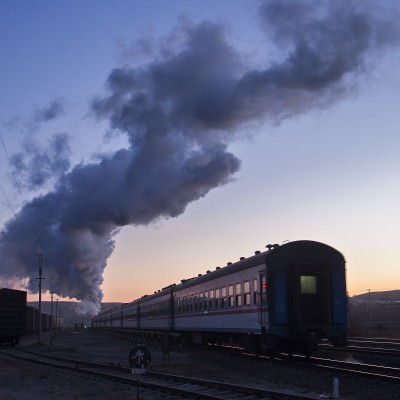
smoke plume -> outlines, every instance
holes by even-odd
[[[64,106],[62,98],[58,98],[54,100],[50,102],[50,103],[47,107],[37,108],[35,109],[33,117],[33,121],[39,123],[47,122],[52,120],[58,117],[62,114],[64,110]]]
[[[4,278],[35,276],[36,266],[35,253],[39,247],[45,253],[46,279],[43,284],[62,296],[79,299],[97,307],[102,297],[100,286],[107,260],[114,248],[114,237],[124,225],[144,225],[161,218],[176,217],[183,213],[188,204],[201,198],[213,189],[230,182],[240,166],[240,161],[227,148],[239,129],[252,123],[263,121],[274,123],[307,111],[329,106],[352,90],[362,74],[379,51],[396,42],[398,38],[391,19],[382,13],[348,1],[317,2],[293,1],[269,1],[262,3],[260,16],[268,39],[279,45],[276,59],[267,63],[263,69],[253,69],[227,40],[223,26],[213,23],[187,24],[182,31],[185,39],[179,48],[162,48],[156,59],[144,66],[117,68],[111,71],[106,83],[107,92],[92,102],[91,109],[97,118],[108,120],[112,129],[128,135],[130,147],[101,158],[97,164],[78,165],[68,173],[64,173],[52,192],[34,199],[6,224],[0,238],[1,274]]]
[[[41,187],[51,179],[56,179],[65,174],[70,166],[69,158],[70,154],[69,139],[67,133],[60,133],[54,135],[51,139],[47,147],[42,148],[31,138],[23,145],[23,151],[12,155],[11,160],[14,172],[19,176],[19,181],[23,183],[30,191]]]

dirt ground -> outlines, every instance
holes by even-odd
[[[329,398],[332,386],[333,375],[326,373],[318,373],[286,366],[277,362],[263,363],[256,360],[245,360],[210,351],[194,351],[172,352],[168,355],[163,354],[160,346],[149,346],[152,358],[148,370],[184,375],[252,386],[282,390],[289,388],[298,393],[314,395],[321,398]],[[63,399],[70,400],[87,399],[96,400],[105,399],[118,400],[137,399],[137,387],[106,381],[101,379],[41,366],[13,359],[0,351],[0,400],[48,400]],[[118,339],[86,331],[74,334],[70,333],[62,334],[50,345],[47,337],[43,337],[45,344],[38,346],[36,338],[25,339],[20,345],[50,354],[88,361],[114,364],[119,363],[123,366],[129,367],[128,357],[130,350],[135,344]],[[396,387],[379,383],[361,383],[347,377],[340,377],[341,399],[388,399],[392,400],[400,399],[399,391]],[[140,400],[171,400],[175,397],[157,393],[141,388]]]

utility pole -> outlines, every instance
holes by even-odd
[[[372,320],[371,303],[371,289],[368,289],[368,304],[369,314],[369,318],[370,328],[371,326]]]
[[[50,291],[51,299],[51,310],[50,327],[50,342],[52,345],[53,337],[53,301],[54,291]]]
[[[56,300],[56,332],[58,328],[58,297]]]
[[[39,291],[39,315],[38,334],[38,342],[40,345],[41,341],[42,316],[41,311],[41,296],[42,292],[41,288],[42,284],[42,280],[46,278],[42,278],[42,271],[43,257],[44,253],[39,253],[37,254],[39,265],[39,276],[40,277],[36,278],[39,282],[38,281]]]

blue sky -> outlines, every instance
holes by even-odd
[[[303,239],[322,241],[340,250],[346,257],[350,295],[367,290],[400,289],[400,214],[399,99],[400,78],[398,41],[394,39],[376,51],[372,48],[365,60],[315,103],[319,90],[312,87],[303,98],[285,94],[282,101],[287,102],[289,114],[259,111],[262,101],[243,111],[247,115],[258,112],[257,117],[237,122],[234,115],[221,130],[216,128],[193,147],[191,151],[218,137],[223,148],[221,154],[233,163],[228,178],[187,203],[179,212],[130,221],[102,241],[101,258],[92,257],[93,231],[80,237],[78,247],[85,249],[85,260],[66,261],[63,268],[74,262],[74,268],[65,272],[65,281],[89,277],[87,270],[95,270],[106,301],[128,301],[157,289],[264,249],[266,244]],[[124,101],[124,88],[111,73],[116,68],[132,72],[144,82],[135,83],[145,92],[150,65],[160,66],[173,53],[178,54],[185,36],[182,32],[193,29],[206,20],[223,28],[226,54],[217,54],[228,68],[239,57],[238,75],[250,69],[259,70],[265,65],[279,64],[285,57],[286,31],[309,27],[307,14],[292,26],[283,20],[275,24],[275,36],[261,22],[259,7],[275,3],[252,1],[120,1],[4,1],[0,3],[2,95],[0,99],[1,135],[13,165],[19,189],[14,181],[5,150],[0,148],[0,183],[7,197],[0,193],[0,222],[3,228],[2,262],[27,262],[31,266],[15,270],[17,277],[31,277],[35,270],[37,243],[20,259],[5,246],[18,224],[11,221],[22,219],[23,201],[28,204],[38,196],[57,192],[58,185],[77,166],[95,165],[113,157],[119,149],[134,148],[131,130],[118,117],[115,100]],[[65,257],[54,251],[44,237],[61,235],[57,221],[53,221],[39,245],[45,254],[44,268],[48,283],[61,297],[83,296],[61,284],[55,258]],[[47,222],[31,215],[38,236]],[[3,283],[15,282],[12,269],[3,270]],[[387,11],[395,1],[368,3]],[[104,175],[104,192],[113,184],[111,176]],[[43,164],[31,164],[32,154],[40,154]],[[155,187],[168,187],[170,181],[154,182]],[[150,175],[136,170],[140,182]],[[132,84],[131,76],[123,75],[125,84]],[[279,107],[269,99],[264,107]],[[289,1],[289,10],[293,11],[298,3]],[[114,82],[114,94],[105,84]],[[26,236],[20,246],[30,247]],[[100,263],[91,268],[89,259]],[[145,167],[152,165],[150,156]],[[219,71],[209,73],[225,76]]]

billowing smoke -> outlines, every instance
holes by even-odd
[[[54,119],[58,117],[62,114],[64,110],[64,106],[63,101],[61,98],[57,98],[50,102],[50,104],[46,107],[39,108],[35,109],[35,111],[33,117],[33,121],[39,123],[47,122]]]
[[[375,10],[368,10],[364,2],[357,7],[348,0],[327,2],[267,1],[261,7],[261,16],[266,32],[279,46],[277,57],[260,70],[249,67],[238,52],[227,42],[223,26],[207,22],[184,27],[185,39],[179,48],[162,48],[155,61],[143,66],[113,69],[107,80],[107,94],[92,101],[92,112],[99,118],[109,119],[112,129],[128,135],[130,146],[102,158],[97,164],[79,165],[60,179],[53,192],[34,199],[6,224],[0,238],[1,273],[4,278],[35,276],[37,263],[34,255],[38,248],[45,252],[46,278],[44,285],[62,296],[77,298],[97,307],[102,297],[101,288],[103,270],[114,247],[114,237],[122,226],[147,224],[160,218],[176,217],[183,213],[188,204],[203,197],[212,189],[228,183],[240,166],[240,162],[228,149],[228,145],[240,129],[252,123],[263,121],[274,123],[307,111],[328,106],[353,89],[358,78],[378,51],[397,41],[397,35],[390,20]],[[36,282],[30,288],[35,291]]]
[[[70,153],[69,139],[67,133],[60,133],[54,135],[47,146],[43,148],[31,138],[23,144],[23,151],[12,155],[11,160],[13,170],[19,178],[19,182],[24,184],[28,189],[33,190],[41,187],[47,183],[50,179],[54,180],[65,174],[70,167],[69,157]]]

